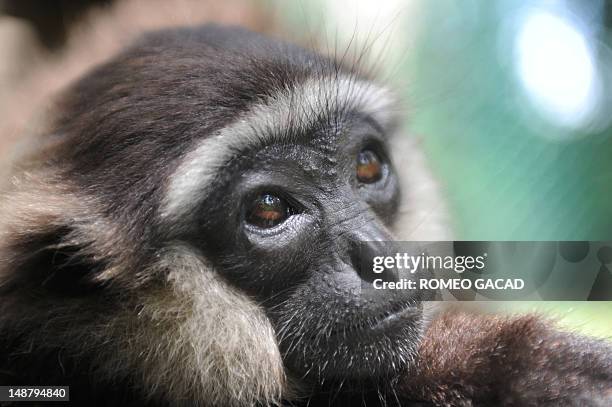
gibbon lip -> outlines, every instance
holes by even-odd
[[[414,316],[417,309],[414,304],[409,304],[404,307],[398,311],[389,314],[383,317],[380,321],[376,322],[372,329],[384,329],[390,325],[401,320],[403,318],[409,316]]]
[[[417,316],[419,308],[417,304],[412,303],[408,303],[394,310],[390,310],[382,313],[376,317],[369,320],[368,322],[357,325],[347,325],[339,326],[330,333],[329,338],[348,337],[348,335],[361,335],[366,336],[377,333],[383,333],[401,323],[409,323],[405,318]]]

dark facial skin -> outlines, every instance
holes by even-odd
[[[398,180],[388,156],[385,133],[369,118],[355,115],[341,120],[338,126],[315,129],[291,142],[274,143],[252,151],[231,164],[228,178],[219,180],[218,192],[210,198],[216,207],[201,214],[196,234],[206,238],[199,244],[227,279],[257,299],[265,308],[275,327],[288,369],[298,376],[321,382],[342,378],[382,377],[405,366],[417,343],[421,328],[421,309],[418,295],[407,290],[387,291],[362,290],[372,276],[361,272],[360,263],[369,259],[381,244],[376,242],[393,240],[387,229],[396,215],[399,197]]]

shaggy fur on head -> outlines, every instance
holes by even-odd
[[[223,280],[200,252],[180,239],[181,227],[226,162],[254,143],[273,142],[269,135],[289,137],[321,120],[339,120],[346,111],[357,110],[375,117],[386,128],[396,127],[392,93],[337,63],[288,44],[272,41],[243,30],[209,27],[201,31],[170,30],[141,39],[138,45],[98,68],[64,94],[54,112],[30,141],[10,174],[10,183],[3,188],[0,212],[0,384],[26,383],[71,386],[71,399],[77,403],[122,404],[160,403],[241,406],[275,404],[293,397],[300,384],[289,386],[273,328],[258,303]],[[94,58],[82,48],[83,64],[72,58],[32,82],[37,104],[91,66],[91,59],[98,63],[118,50],[116,42]],[[420,192],[417,200],[406,205],[400,217],[400,229],[436,238],[438,217],[421,224],[418,220],[425,210],[431,216],[433,197]],[[397,138],[402,148],[392,149],[400,166],[412,166],[407,198],[429,181],[414,143]],[[216,138],[225,139],[224,149],[215,150]],[[106,41],[120,36],[110,31]],[[295,111],[296,104],[309,109]]]
[[[393,126],[390,94],[332,61],[290,45],[265,40],[244,30],[210,26],[200,30],[174,30],[152,34],[111,62],[94,71],[65,94],[57,108],[59,114],[18,163],[3,194],[0,229],[0,378],[3,383],[40,383],[72,386],[71,396],[77,401],[126,402],[171,400],[178,404],[231,405],[274,404],[291,396],[275,333],[261,308],[253,299],[226,283],[196,249],[181,239],[179,225],[223,169],[223,163],[254,144],[241,130],[251,131],[257,142],[274,142],[274,137],[261,138],[266,131],[290,137],[321,120],[339,120],[344,113],[357,110],[375,116],[383,126]],[[217,137],[226,141],[224,151],[207,151],[207,142]],[[311,110],[294,112],[291,108],[297,101]],[[241,39],[248,37],[251,44],[246,49]]]

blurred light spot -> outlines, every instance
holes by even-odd
[[[516,43],[517,61],[520,78],[531,100],[548,119],[562,126],[575,127],[583,125],[592,115],[597,104],[598,92],[598,83],[592,52],[583,33],[571,21],[546,11],[538,10],[530,12],[520,26]]]

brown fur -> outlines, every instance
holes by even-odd
[[[609,344],[554,331],[551,323],[533,315],[510,317],[449,312],[433,320],[420,347],[419,362],[405,377],[403,392],[438,406],[487,406],[491,405],[514,406],[605,406],[612,404],[611,365],[609,357],[601,357],[607,354]]]

